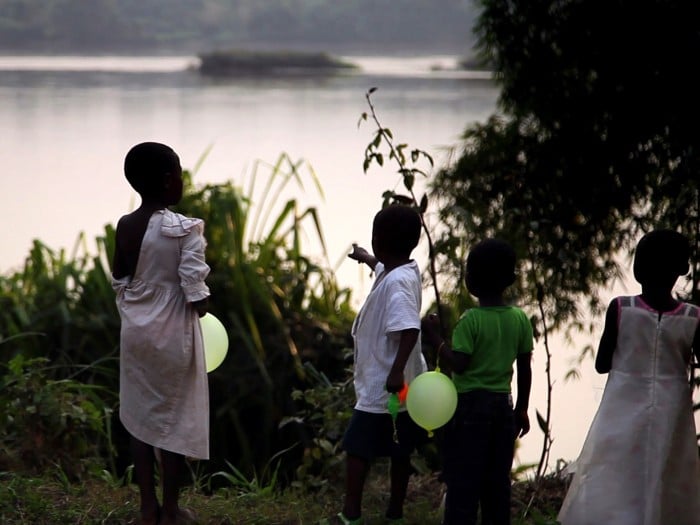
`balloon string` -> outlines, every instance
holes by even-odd
[[[436,363],[435,370],[436,372],[440,372],[440,354],[438,351],[436,358]]]

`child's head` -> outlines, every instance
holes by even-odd
[[[516,253],[509,244],[503,241],[495,239],[486,239],[476,244],[469,252],[466,265],[466,284],[471,294],[477,297],[488,295],[500,294],[515,281]]]
[[[375,256],[381,261],[388,256],[395,259],[408,258],[418,243],[421,231],[421,220],[417,211],[413,208],[398,204],[393,204],[383,209],[374,216],[372,235],[372,246]]]
[[[672,288],[679,276],[685,275],[689,270],[689,264],[690,250],[687,238],[678,232],[667,229],[653,231],[644,235],[638,243],[636,248],[633,267],[634,277],[641,285],[662,286]]]
[[[162,200],[164,204],[176,204],[182,198],[182,171],[179,158],[173,149],[166,145],[154,142],[143,142],[132,147],[125,157],[124,166],[125,176],[131,185],[144,199],[153,200]]]

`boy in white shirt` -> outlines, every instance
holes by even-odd
[[[373,221],[372,240],[373,255],[356,245],[349,257],[369,265],[376,273],[375,282],[353,325],[352,332],[354,340],[354,383],[357,399],[352,418],[343,439],[343,447],[347,454],[346,471],[346,491],[343,511],[337,515],[339,524],[361,523],[361,503],[364,484],[371,461],[377,457],[391,457],[391,494],[386,516],[389,521],[402,519],[404,502],[411,470],[410,456],[416,446],[427,439],[427,433],[412,421],[404,408],[400,411],[396,420],[397,440],[394,440],[392,417],[387,410],[388,395],[398,391],[428,368],[421,353],[419,334],[421,325],[420,317],[422,288],[419,266],[410,256],[420,237],[421,219],[415,209],[401,205],[391,205],[378,212]]]

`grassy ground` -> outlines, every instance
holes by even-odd
[[[93,479],[73,485],[59,475],[48,473],[39,478],[7,473],[0,473],[0,523],[7,525],[99,524],[104,525],[137,525],[139,497],[135,485],[120,485],[109,480]],[[316,525],[339,511],[342,500],[342,486],[330,486],[311,495],[294,489],[272,494],[269,490],[245,491],[238,489],[220,489],[210,496],[189,487],[183,490],[181,503],[197,511],[201,525]],[[539,483],[521,482],[515,484],[513,492],[513,525],[550,525],[556,523],[555,516],[565,492],[565,484],[557,478],[546,478]],[[415,475],[411,479],[405,510],[406,523],[413,525],[436,525],[440,523],[440,505],[444,488],[434,475]],[[372,470],[363,502],[365,523],[369,525],[382,525],[388,490],[384,468],[380,465]]]

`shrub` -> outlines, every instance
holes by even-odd
[[[52,380],[47,377],[48,360],[44,358],[25,359],[21,354],[11,360],[7,366],[7,371],[0,380],[0,467],[5,468],[9,467],[30,472],[39,472],[51,466],[59,468],[69,479],[78,479],[92,467],[100,467],[106,442],[105,419],[108,414],[96,394],[95,388],[70,379]]]

